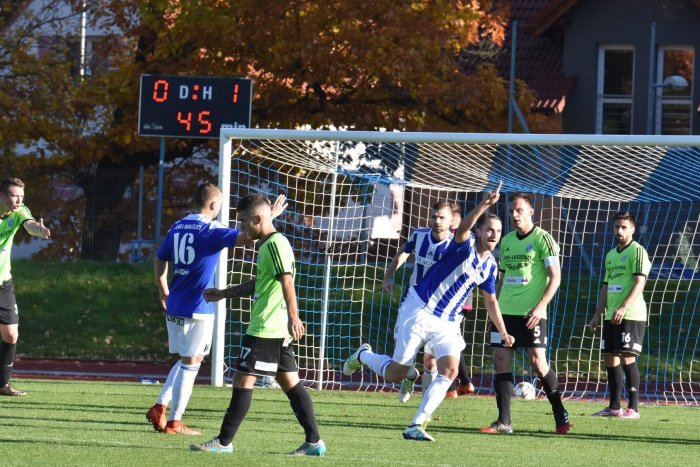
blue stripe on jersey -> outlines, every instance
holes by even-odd
[[[451,242],[440,259],[414,287],[415,291],[421,300],[426,304],[426,308],[436,316],[451,321],[455,321],[468,294],[475,285],[490,293],[495,286],[496,262],[491,254],[482,262],[477,255],[474,234],[470,233],[469,238],[463,243]],[[486,285],[485,289],[482,285]]]
[[[405,253],[413,253],[415,258],[415,265],[410,280],[411,285],[417,284],[424,276],[427,272],[442,256],[453,239],[453,234],[451,233],[443,241],[436,241],[433,237],[431,228],[419,228],[413,231],[409,241],[406,242],[404,249]]]

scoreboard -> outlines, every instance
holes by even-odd
[[[200,138],[218,138],[222,126],[250,128],[251,124],[252,98],[252,80],[244,78],[202,77],[158,75],[142,75],[140,85],[138,134],[146,136],[158,136]]]

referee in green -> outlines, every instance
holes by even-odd
[[[288,239],[274,228],[270,201],[261,194],[250,194],[241,198],[236,206],[241,231],[259,243],[255,279],[223,290],[207,289],[204,293],[206,301],[215,301],[254,293],[250,322],[242,340],[240,356],[235,368],[232,397],[218,436],[205,443],[191,445],[191,450],[229,453],[233,451],[232,441],[251,406],[253,387],[258,377],[273,376],[288,397],[292,409],[306,436],[305,442],[289,454],[299,456],[323,456],[327,449],[319,434],[312,400],[299,378],[296,360],[291,343],[304,335],[305,327],[298,314],[298,307],[294,285],[295,269],[294,254]]]
[[[570,428],[568,414],[562,403],[557,376],[548,364],[546,355],[547,339],[547,307],[559,288],[561,277],[558,245],[548,232],[534,225],[533,219],[534,211],[532,199],[526,193],[516,193],[509,198],[509,213],[512,224],[517,228],[502,238],[500,249],[499,269],[501,273],[500,290],[498,301],[508,333],[515,337],[515,344],[510,348],[504,347],[499,333],[492,327],[490,343],[494,350],[494,384],[499,417],[489,426],[481,429],[481,433],[498,434],[509,434],[513,432],[511,420],[511,399],[514,385],[513,358],[515,348],[527,348],[528,360],[538,375],[545,393],[552,406],[557,434],[566,434]]]

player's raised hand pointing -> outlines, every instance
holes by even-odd
[[[494,205],[498,200],[500,196],[500,190],[502,186],[502,182],[500,179],[495,190],[485,193],[483,199],[483,204],[488,207]]]

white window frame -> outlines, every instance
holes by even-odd
[[[662,87],[655,87],[654,92],[654,117],[652,133],[658,135],[661,131],[661,127],[663,108],[663,104],[676,104],[687,105],[690,118],[689,130],[688,134],[692,134],[694,121],[693,102],[693,89],[691,88],[688,96],[664,96]],[[663,46],[658,48],[657,54],[656,79],[655,83],[661,83],[668,77],[663,76],[664,60],[664,52],[669,51],[674,51],[691,50],[693,53],[693,66],[690,71],[694,73],[697,59],[697,55],[693,46],[685,46],[675,45],[673,46]],[[695,82],[695,77],[691,75],[691,87]]]
[[[598,51],[597,89],[596,98],[596,115],[595,130],[596,134],[602,134],[603,116],[603,107],[605,103],[621,103],[630,105],[630,121],[634,122],[634,98],[636,74],[636,51],[634,45],[626,45],[620,44],[618,45],[610,44],[608,45],[600,45]],[[607,97],[603,94],[604,90],[605,64],[605,51],[613,50],[632,51],[633,55],[632,80],[632,95],[628,97]],[[632,122],[630,125],[630,135],[633,130]]]

